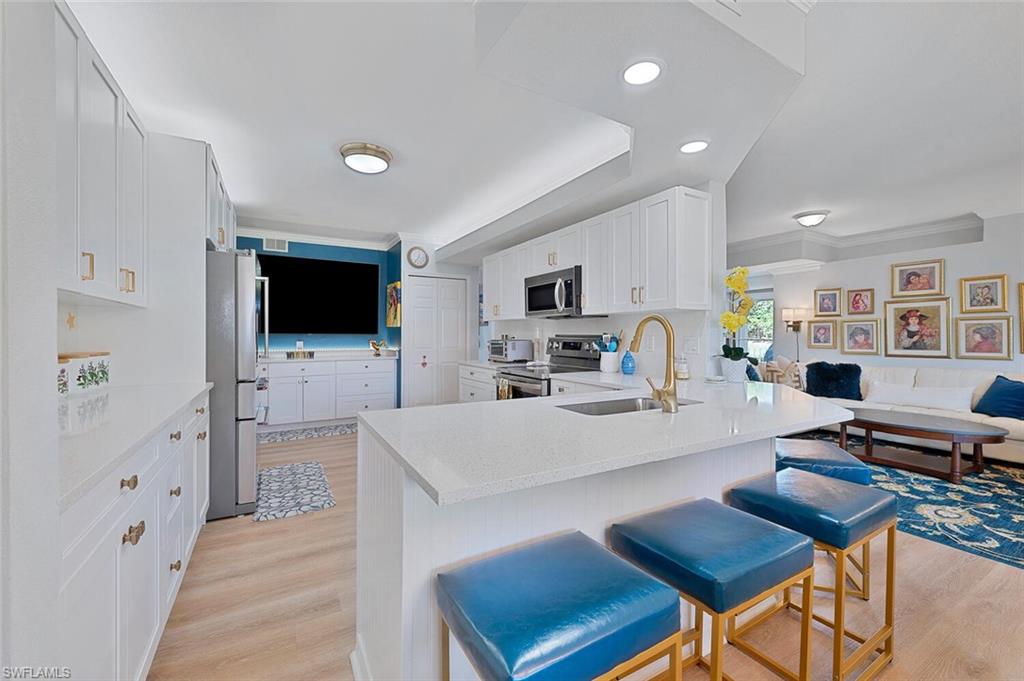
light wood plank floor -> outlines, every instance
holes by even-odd
[[[348,656],[354,645],[355,607],[355,435],[260,446],[258,460],[261,467],[313,460],[323,462],[339,505],[334,508],[293,518],[256,523],[247,517],[211,522],[203,530],[150,672],[151,681],[351,680]],[[959,681],[969,679],[1001,681],[1024,680],[1024,571],[900,532],[897,541],[896,659],[879,678],[893,680]],[[794,668],[799,629],[795,616],[779,614],[746,636]],[[884,538],[875,541],[872,552],[874,576],[872,602],[849,601],[850,628],[864,633],[883,605]],[[726,670],[738,680],[777,679],[734,649],[727,650]],[[830,679],[830,635],[816,625],[814,636],[814,679]],[[830,577],[828,564],[820,560],[816,579],[826,583]],[[831,604],[827,595],[818,596],[819,611],[826,615]],[[685,679],[707,678],[703,671],[690,669]]]

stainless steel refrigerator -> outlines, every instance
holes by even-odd
[[[257,319],[256,258],[252,251],[207,251],[207,380],[214,383],[211,395],[210,442],[210,504],[207,516],[209,520],[250,513],[255,510],[257,473],[256,460],[256,399]]]

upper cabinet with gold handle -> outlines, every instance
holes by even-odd
[[[137,474],[133,474],[130,478],[125,479],[121,479],[120,484],[120,489],[124,489],[126,488],[132,491],[136,489],[138,485],[139,479]]]
[[[133,546],[138,544],[146,529],[146,525],[144,519],[136,525],[130,525],[127,532],[122,535],[122,545],[127,543]]]
[[[170,496],[176,497],[180,497],[182,492],[182,488],[179,484],[177,487],[170,490],[169,492]]]
[[[171,440],[180,441],[182,436],[182,434],[181,430],[177,430],[169,435],[169,439]]]

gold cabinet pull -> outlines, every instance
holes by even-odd
[[[181,497],[182,488],[180,485],[175,488],[170,490],[169,492],[170,496],[177,497]]]
[[[225,232],[224,228],[220,227],[222,228],[218,228],[218,243],[222,245],[225,244]]]
[[[644,287],[642,286],[640,287],[639,288],[639,303],[643,305],[644,299]]]
[[[81,251],[81,257],[88,259],[88,273],[80,276],[83,281],[94,280],[95,278],[95,254],[92,252]]]
[[[195,412],[198,416],[199,415],[205,414],[206,410],[205,406],[194,409],[196,410],[195,411]]]
[[[146,528],[145,521],[143,520],[136,525],[132,526],[130,525],[127,532],[122,535],[122,544],[129,543],[133,546],[137,545],[144,533]]]
[[[631,287],[631,303],[636,304],[637,302],[637,288],[635,287]]]
[[[120,484],[120,489],[127,488],[132,491],[136,489],[138,485],[138,474],[134,474],[129,478],[125,479],[121,479]]]
[[[173,440],[180,441],[181,439],[182,434],[181,430],[179,430],[175,432],[170,434],[170,439]]]
[[[136,293],[136,271],[129,269],[128,271],[130,278],[130,285],[128,291],[130,293]]]
[[[170,571],[180,571],[181,569],[182,564],[180,559],[170,564]]]
[[[207,431],[202,431],[197,434],[197,440],[203,441],[207,439],[207,435],[208,435]]]
[[[130,292],[130,287],[129,283],[130,275],[129,276],[130,270],[127,268],[119,268],[119,273],[123,278],[123,283],[119,286],[119,290],[123,292]]]

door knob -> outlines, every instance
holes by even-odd
[[[180,559],[170,564],[170,570],[173,571],[180,571],[181,569],[182,564]]]
[[[175,432],[170,434],[170,439],[173,440],[180,441],[181,439],[182,434],[181,430],[179,430]]]
[[[138,543],[145,532],[146,527],[144,519],[137,524],[139,525],[130,526],[127,532],[122,535],[122,544],[129,543],[133,546],[138,544]]]
[[[138,485],[138,474],[134,474],[129,478],[120,480],[120,489],[128,488],[130,490],[135,490]]]

